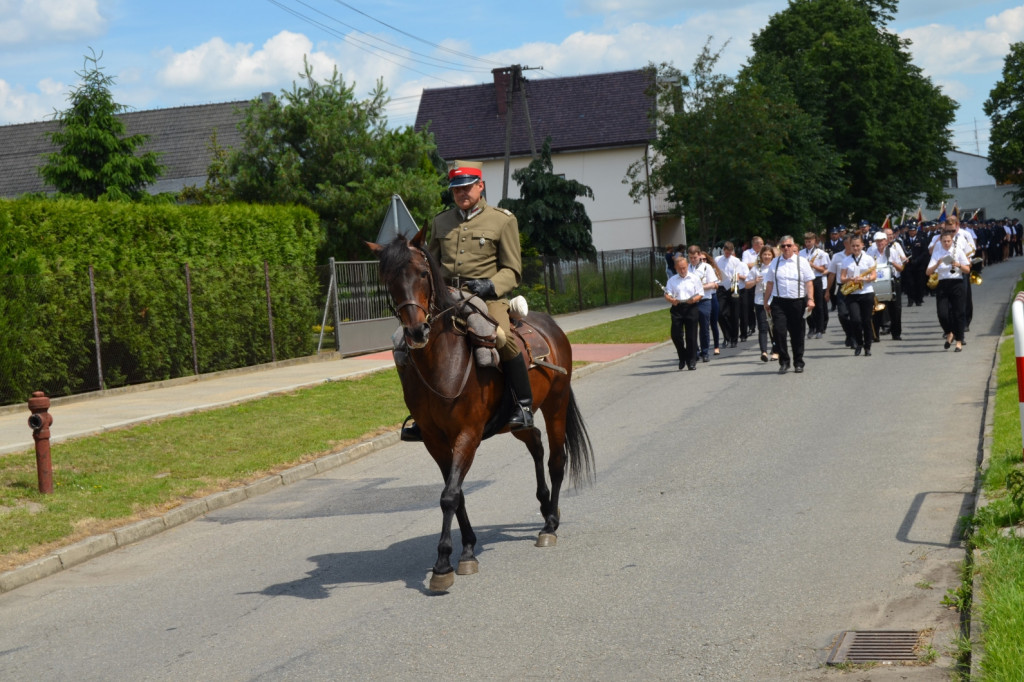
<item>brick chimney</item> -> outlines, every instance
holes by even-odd
[[[512,82],[512,69],[509,67],[492,69],[495,87],[498,114],[503,115],[506,113],[510,87]]]

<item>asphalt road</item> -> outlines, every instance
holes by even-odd
[[[904,342],[881,342],[871,358],[854,357],[835,332],[808,344],[806,373],[778,376],[748,342],[692,372],[677,372],[672,347],[664,346],[581,378],[574,387],[597,451],[597,486],[563,497],[558,546],[541,549],[532,545],[539,526],[529,456],[519,442],[505,436],[484,443],[467,480],[467,504],[482,546],[479,575],[458,577],[450,593],[437,595],[424,589],[440,526],[440,477],[421,445],[399,444],[329,472],[231,507],[0,596],[0,680],[174,680],[501,679],[818,680],[842,675],[821,666],[838,632],[862,628],[931,630],[940,655],[957,632],[957,615],[940,604],[947,588],[956,586],[962,552],[956,520],[970,510],[990,371],[1010,288],[1024,266],[1021,258],[985,271],[985,284],[975,290],[975,316],[965,353],[944,352],[932,304],[904,311]],[[946,680],[950,661],[942,655],[930,666],[858,672],[857,680]]]

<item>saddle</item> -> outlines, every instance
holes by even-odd
[[[476,296],[463,291],[452,291],[453,295],[460,300],[459,309],[452,319],[455,332],[465,336],[473,351],[475,362],[478,367],[500,368],[500,360],[496,349],[499,325],[488,313],[486,302]],[[550,354],[550,346],[542,334],[521,315],[510,309],[510,323],[511,341],[517,344],[523,354],[528,367],[540,365],[565,374],[565,369],[551,364],[546,360]],[[396,364],[403,366],[408,360],[408,349],[400,326],[391,337]]]

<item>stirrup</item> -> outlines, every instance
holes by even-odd
[[[525,405],[517,403],[518,410],[514,411],[508,422],[509,431],[516,431],[535,428],[531,409],[532,405]]]
[[[422,442],[422,433],[418,424],[414,420],[411,426],[405,426],[412,418],[410,414],[403,423],[400,434],[400,440],[407,442]]]

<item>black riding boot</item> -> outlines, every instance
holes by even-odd
[[[508,423],[511,431],[533,428],[532,403],[532,391],[524,356],[521,354],[510,360],[502,362],[502,368],[506,379],[516,399],[517,407],[513,409],[513,413]]]

